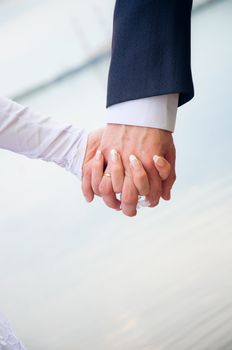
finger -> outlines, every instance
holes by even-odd
[[[150,191],[146,198],[150,203],[150,207],[154,207],[158,205],[160,200],[162,190],[161,181],[160,177],[158,172],[154,166],[154,164],[152,161],[147,165],[149,166],[144,166],[146,171],[147,172],[150,186]]]
[[[89,166],[88,169],[83,169],[82,184],[82,191],[85,198],[87,202],[92,202],[94,198],[94,195],[91,184],[91,169]]]
[[[121,203],[116,197],[116,195],[113,190],[111,179],[111,177],[108,171],[109,168],[107,168],[100,184],[99,189],[100,194],[104,201],[107,206],[113,209],[120,210],[120,207]]]
[[[165,200],[170,200],[171,196],[171,190],[176,180],[176,174],[175,170],[176,160],[176,156],[175,147],[173,146],[168,152],[165,157],[166,157],[166,160],[170,163],[171,167],[171,171],[169,176],[162,184],[162,198]]]
[[[157,170],[159,174],[162,181],[167,180],[171,172],[171,166],[170,164],[165,158],[155,155],[153,158],[154,163]]]
[[[93,159],[92,172],[91,182],[92,190],[93,190],[95,194],[100,195],[99,187],[103,177],[104,167],[104,158],[101,151],[99,150],[97,150],[94,160]]]
[[[123,184],[124,180],[124,168],[121,159],[120,154],[114,149],[112,149],[110,153],[110,159],[109,164],[111,175],[113,191],[116,193],[122,193]]]
[[[132,178],[131,178],[127,175],[126,175],[124,180],[122,193],[121,200],[121,208],[123,212],[126,216],[132,217],[136,215],[137,213],[138,194],[137,190],[133,182]]]
[[[134,155],[130,155],[129,159],[130,161],[131,170],[134,184],[137,189],[138,193],[143,196],[147,196],[149,193],[150,188],[149,184],[148,177],[140,160]]]

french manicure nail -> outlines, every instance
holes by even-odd
[[[159,166],[161,167],[165,166],[165,161],[160,157],[156,155],[153,157],[154,162]]]
[[[139,163],[137,157],[134,155],[130,155],[129,159],[132,166],[136,169],[139,167]]]
[[[99,161],[101,159],[102,153],[100,150],[97,150],[96,155],[96,159]]]
[[[118,158],[118,154],[116,150],[114,149],[112,149],[110,153],[111,153],[111,158],[113,162],[117,162]]]

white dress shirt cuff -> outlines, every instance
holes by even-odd
[[[107,108],[106,113],[106,123],[116,124],[131,125],[149,127],[153,128],[157,128],[169,131],[174,132],[176,121],[177,110],[178,106],[179,94],[170,94],[166,95],[156,96],[134,100],[128,101],[121,103],[116,104]]]

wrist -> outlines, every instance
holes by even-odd
[[[140,154],[140,152],[146,152],[150,149],[154,148],[162,150],[161,156],[172,142],[172,132],[160,129],[141,126],[136,126],[120,124],[111,124],[111,123],[106,126],[102,139],[101,144],[101,149],[106,157],[110,149],[114,148],[118,151],[128,155],[128,154],[137,150]]]
[[[106,129],[119,130],[126,132],[130,131],[131,132],[144,131],[142,132],[146,131],[149,133],[155,132],[158,133],[172,135],[172,132],[168,130],[160,128],[150,127],[146,126],[134,125],[123,124],[113,123],[107,123],[107,125]]]

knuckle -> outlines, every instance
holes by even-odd
[[[148,188],[144,188],[141,193],[141,195],[146,196],[150,195],[149,194],[149,190],[150,192],[149,188],[148,186]]]
[[[114,203],[112,202],[114,201],[107,200],[105,199],[104,201],[107,206],[112,209],[116,209],[116,207]]]
[[[132,203],[127,197],[126,199],[124,198],[123,197],[122,201],[125,207],[126,205],[127,207],[133,205],[133,201]]]
[[[111,171],[112,171],[117,174],[122,172],[123,168],[121,164],[117,162],[118,163],[115,163],[111,162]]]
[[[154,182],[152,185],[151,191],[152,191],[154,195],[159,195],[162,191],[162,186],[161,182]]]
[[[146,189],[141,188],[139,191],[139,194],[142,196],[148,196],[149,195],[149,191],[150,190]]]
[[[118,185],[114,185],[114,192],[117,193],[121,193],[122,191],[122,186]]]
[[[136,199],[133,197],[129,196],[125,195],[127,196],[123,196],[122,201],[125,206],[135,206],[136,204]]]
[[[109,196],[112,192],[112,191],[111,187],[107,185],[103,182],[103,183],[100,184],[98,189],[100,194],[103,196]]]
[[[99,195],[100,193],[99,189],[101,180],[97,178],[93,177],[92,178],[91,185],[94,192]]]
[[[157,203],[158,202],[159,202],[162,192],[162,190],[161,189],[157,190],[157,188],[154,192],[153,190],[149,196],[149,200],[154,207]]]
[[[153,208],[159,205],[159,199],[153,199],[155,200],[150,200],[150,203],[149,207],[152,208]]]
[[[96,195],[101,196],[101,193],[98,186],[93,184],[92,187],[93,190]]]
[[[123,214],[129,217],[135,217],[137,213],[136,209],[134,209],[122,208]]]
[[[143,171],[138,172],[136,175],[135,174],[137,180],[139,180],[141,182],[145,182],[147,180],[147,176],[145,172]]]
[[[157,202],[158,202],[161,196],[162,192],[163,191],[159,191],[155,193],[154,196],[154,201]]]

